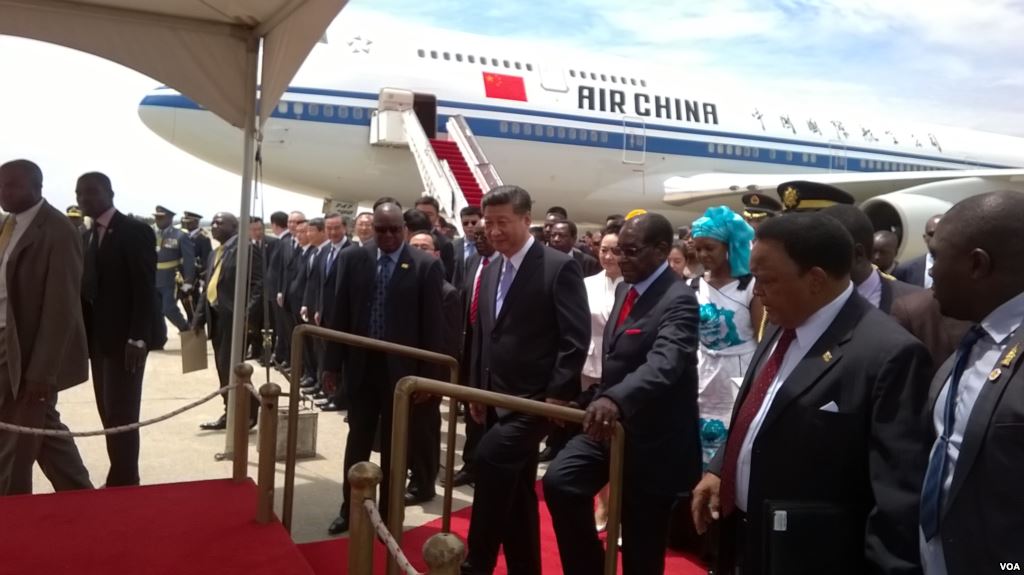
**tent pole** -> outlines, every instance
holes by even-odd
[[[237,247],[237,269],[234,290],[234,307],[232,321],[232,334],[230,358],[233,374],[233,367],[244,360],[244,345],[246,338],[249,294],[248,289],[251,270],[250,261],[251,244],[248,237],[254,169],[254,149],[257,101],[258,65],[259,49],[261,38],[256,35],[248,43],[246,57],[246,90],[242,182],[239,215],[239,229]],[[246,390],[235,389],[230,392],[228,404],[228,431],[225,435],[225,456],[234,456],[233,434],[235,414],[235,403],[233,393],[250,393]],[[244,448],[247,456],[247,444]]]

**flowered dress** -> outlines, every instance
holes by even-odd
[[[699,390],[698,401],[704,462],[705,468],[714,456],[718,448],[725,444],[733,407],[743,377],[749,365],[756,347],[756,335],[752,326],[750,306],[753,295],[754,280],[748,276],[731,282],[717,290],[702,278],[694,281],[699,282],[696,288],[700,310],[699,334],[700,338],[700,349],[698,369],[699,379]]]

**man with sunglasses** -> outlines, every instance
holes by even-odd
[[[339,279],[333,315],[327,318],[330,329],[437,352],[443,352],[445,322],[442,309],[443,268],[440,261],[423,251],[411,248],[405,241],[406,229],[401,208],[389,201],[376,206],[374,213],[374,241],[360,247],[342,251],[336,264]],[[339,515],[329,527],[329,533],[335,535],[348,530],[350,485],[347,480],[348,470],[357,462],[369,460],[378,424],[381,431],[381,465],[384,476],[380,496],[381,515],[387,517],[393,397],[395,382],[408,375],[438,377],[441,371],[435,366],[401,357],[331,343],[325,352],[324,385],[334,387],[333,374],[344,368],[344,377],[349,390],[349,428],[344,459],[345,475],[343,501]]]

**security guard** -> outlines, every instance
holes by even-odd
[[[172,226],[175,213],[162,206],[157,206],[154,215],[156,223],[156,243],[157,257],[156,288],[160,298],[163,316],[170,320],[179,331],[187,331],[190,325],[182,315],[176,301],[177,275],[180,269],[182,280],[181,290],[186,293],[190,292],[195,284],[195,246],[187,233]],[[159,322],[161,332],[166,333],[165,322]]]
[[[768,218],[778,215],[782,210],[782,205],[776,200],[770,196],[759,193],[749,193],[742,196],[742,202],[745,208],[742,214],[742,216],[747,223],[756,229],[761,222]]]
[[[789,181],[779,185],[777,190],[784,212],[809,212],[818,211],[837,204],[844,204],[853,205],[855,201],[852,195],[836,187],[826,184],[807,181]]]
[[[86,227],[84,223],[84,214],[77,205],[72,205],[67,207],[66,211],[66,215],[79,233],[83,235],[86,231]]]
[[[195,247],[196,261],[196,282],[193,288],[193,294],[186,298],[190,301],[197,301],[201,294],[205,292],[205,288],[202,284],[206,265],[212,251],[212,244],[209,234],[201,226],[202,215],[194,212],[184,211],[181,220],[181,226],[187,232]],[[193,305],[188,304],[185,307],[187,319],[191,325],[194,315]]]

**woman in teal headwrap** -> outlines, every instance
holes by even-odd
[[[706,465],[725,441],[733,406],[740,384],[756,348],[756,335],[764,310],[759,299],[752,294],[754,281],[749,270],[749,260],[754,231],[741,216],[724,206],[709,208],[702,217],[693,223],[692,232],[696,254],[705,271],[703,276],[692,281],[691,285],[697,293],[700,310],[699,404],[701,420],[701,434]]]

